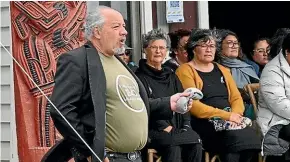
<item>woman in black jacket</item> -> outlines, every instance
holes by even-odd
[[[202,158],[202,147],[199,135],[193,131],[190,125],[190,113],[182,114],[175,113],[171,120],[161,120],[158,118],[150,118],[149,125],[149,137],[151,140],[149,147],[156,149],[161,156],[163,162],[200,162]],[[174,74],[170,68],[162,66],[162,63],[166,55],[167,50],[169,49],[170,41],[167,35],[161,30],[156,29],[151,31],[143,37],[143,46],[147,59],[141,59],[139,63],[139,67],[136,72],[136,74],[144,85],[149,98],[156,98],[169,96],[178,92],[182,92],[183,90],[182,86],[176,75]]]

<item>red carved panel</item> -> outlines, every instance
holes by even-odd
[[[55,129],[49,114],[50,104],[37,87],[38,85],[44,93],[49,97],[53,91],[54,76],[56,68],[56,61],[59,55],[82,45],[85,42],[83,26],[86,14],[86,2],[43,1],[39,2],[35,1],[16,1],[10,2],[11,10],[12,32],[12,47],[13,55],[23,68],[24,71],[14,63],[14,75],[15,97],[16,120],[19,162],[39,162],[48,149],[61,137]],[[37,85],[37,86],[23,73],[26,72]]]

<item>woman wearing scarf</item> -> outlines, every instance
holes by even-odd
[[[237,36],[234,32],[227,30],[221,30],[219,33],[220,41],[219,45],[220,49],[218,51],[218,55],[217,59],[220,64],[230,69],[232,75],[238,88],[242,95],[244,101],[245,107],[245,116],[246,116],[253,120],[255,117],[254,110],[249,98],[246,94],[243,89],[247,84],[255,83],[259,83],[259,78],[255,71],[254,67],[248,64],[240,59],[239,56],[240,43]]]
[[[220,33],[221,38],[220,42],[220,46],[221,48],[219,52],[218,50],[219,57],[218,62],[223,65],[229,68],[230,68],[233,77],[238,87],[242,89],[245,85],[253,83],[257,83],[259,82],[259,78],[255,72],[254,68],[250,65],[243,61],[239,58],[239,53],[240,43],[237,36],[234,32],[227,30],[222,30]]]
[[[156,149],[161,156],[163,162],[201,162],[202,156],[202,147],[199,135],[191,129],[190,120],[190,112],[183,114],[174,113],[172,120],[161,120],[157,118],[150,118],[149,125],[149,137],[151,140],[149,147]],[[160,29],[154,29],[143,36],[143,46],[147,59],[141,59],[139,62],[139,67],[135,73],[143,84],[147,92],[149,98],[156,98],[168,96],[180,92],[184,92],[181,84],[174,72],[168,66],[162,66],[162,63],[170,46],[170,38]]]

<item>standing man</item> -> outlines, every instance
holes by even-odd
[[[107,161],[112,159],[116,162],[128,162],[130,161],[141,162],[140,151],[146,144],[148,135],[148,121],[149,117],[157,117],[161,119],[168,119],[172,118],[173,114],[171,110],[176,111],[176,102],[182,96],[187,96],[190,94],[176,94],[170,97],[161,98],[153,100],[148,99],[145,89],[140,81],[116,55],[123,52],[127,33],[122,15],[117,11],[105,6],[101,6],[92,13],[88,13],[86,23],[86,34],[88,41],[85,45],[60,56],[57,65],[57,69],[55,77],[55,87],[51,99],[53,103],[91,147],[101,160],[105,159]],[[76,161],[85,161],[87,157],[91,156],[91,152],[61,117],[54,108],[51,108],[51,116],[56,127],[63,136],[65,141],[73,148],[72,153]],[[92,155],[92,162],[98,162],[97,158]]]

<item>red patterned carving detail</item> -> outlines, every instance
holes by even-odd
[[[54,80],[53,80],[56,68],[56,60],[61,54],[78,47],[84,43],[83,32],[83,26],[86,13],[86,2],[81,2],[43,1],[39,2],[35,1],[16,1],[10,2],[11,10],[13,50],[13,55],[32,79],[41,89],[49,97],[53,91]],[[15,63],[14,66],[15,102],[19,160],[23,162],[39,161],[44,154],[55,142],[60,135],[56,131],[50,118],[49,110],[51,106],[47,100],[33,83]]]

